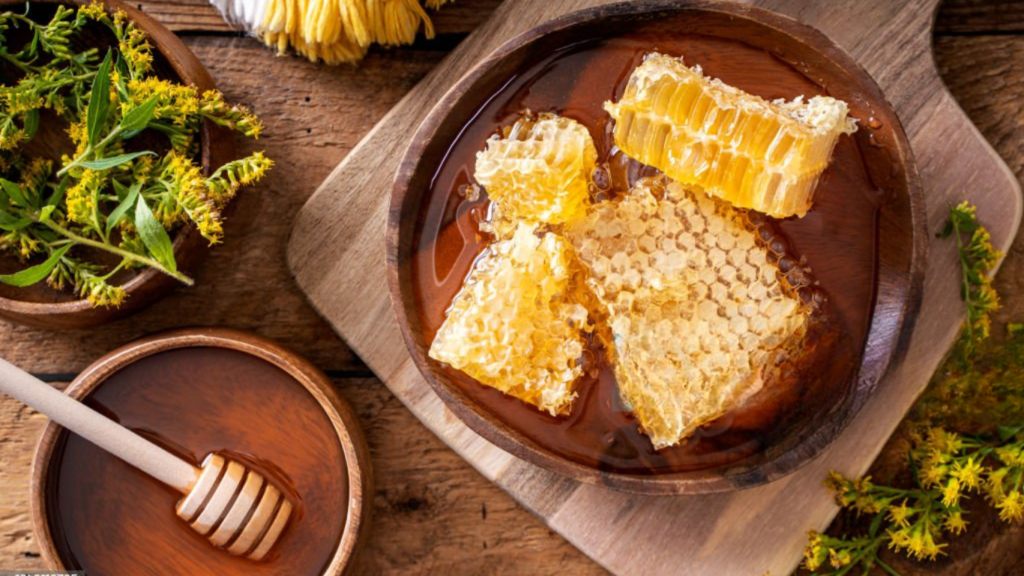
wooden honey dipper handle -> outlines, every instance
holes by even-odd
[[[0,357],[0,390],[42,413],[61,425],[153,477],[185,494],[189,492],[201,471],[176,456],[11,364]]]
[[[54,421],[119,458],[184,494],[176,509],[177,515],[213,544],[233,554],[257,560],[263,559],[278,540],[289,521],[294,508],[287,495],[256,471],[216,454],[209,455],[199,469],[20,369],[0,358],[0,390],[49,417]]]

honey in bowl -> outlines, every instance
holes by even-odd
[[[253,561],[217,548],[175,516],[175,506],[182,495],[77,436],[48,429],[37,462],[43,512],[37,523],[48,561],[63,568],[113,576],[121,574],[339,574],[350,556],[361,526],[365,526],[362,496],[368,487],[361,434],[349,426],[355,421],[346,407],[330,397],[326,379],[302,361],[261,340],[231,332],[207,330],[200,336],[186,333],[146,342],[110,357],[85,373],[83,382],[91,387],[83,402],[194,464],[213,452],[244,463],[287,491],[295,509],[285,531],[263,561]],[[322,388],[310,381],[322,378]]]
[[[875,291],[877,220],[885,186],[866,160],[865,139],[841,138],[816,191],[814,206],[804,218],[757,221],[762,243],[782,245],[786,253],[811,269],[824,302],[805,341],[807,353],[779,379],[736,409],[696,432],[686,443],[656,451],[626,407],[621,405],[614,377],[599,343],[594,342],[584,355],[585,373],[575,387],[580,393],[568,416],[552,416],[478,383],[463,373],[441,366],[449,381],[465,396],[519,434],[556,455],[599,470],[633,474],[655,474],[712,468],[738,462],[763,450],[774,438],[787,433],[792,422],[809,420],[808,410],[826,412],[845,397],[854,379],[867,335]],[[623,155],[613,144],[611,121],[601,105],[621,98],[626,78],[652,50],[685,58],[688,64],[700,64],[707,75],[767,99],[821,96],[827,91],[792,65],[757,47],[729,38],[682,33],[667,24],[647,23],[622,36],[574,43],[523,65],[522,71],[487,98],[454,139],[430,179],[412,239],[411,280],[423,341],[431,343],[463,281],[490,238],[479,229],[490,212],[486,195],[474,201],[472,192],[475,155],[490,136],[517,119],[524,110],[555,113],[583,124],[593,136],[610,198],[656,172]],[[851,101],[853,116],[865,121],[865,111]]]

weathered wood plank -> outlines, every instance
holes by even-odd
[[[955,255],[949,245],[934,245],[926,281],[924,313],[919,319],[904,362],[887,375],[873,399],[829,452],[794,475],[754,490],[693,498],[643,498],[588,485],[564,487],[535,469],[489,446],[454,418],[428,389],[402,349],[399,333],[390,316],[390,304],[380,294],[386,282],[378,247],[367,246],[383,235],[386,209],[385,188],[365,178],[367,167],[395,166],[409,129],[437,95],[475,59],[502,39],[576,6],[599,4],[600,0],[553,4],[526,1],[503,5],[496,16],[467,41],[364,141],[321,187],[298,218],[289,251],[292,268],[304,290],[411,409],[456,450],[594,558],[621,573],[683,572],[681,563],[698,556],[703,561],[686,564],[686,574],[747,574],[788,570],[797,563],[804,529],[825,526],[835,508],[819,483],[830,466],[854,475],[864,472],[953,339],[963,306],[958,302],[955,283],[944,280],[955,268]],[[907,127],[929,195],[928,229],[940,227],[946,205],[961,187],[972,186],[971,197],[989,222],[997,245],[1005,246],[1016,229],[1020,206],[1018,184],[982,142],[942,86],[930,63],[929,1],[894,4],[883,2],[830,5],[783,1],[764,3],[816,25],[856,56],[883,86]],[[359,250],[336,251],[308,242],[309,231],[328,229],[338,242],[360,243]],[[365,187],[362,195],[348,193],[353,181]],[[561,496],[554,502],[547,496],[554,491]]]
[[[64,334],[0,327],[0,349],[5,357],[15,357],[43,372],[71,374],[119,344],[160,328],[192,324],[220,324],[250,329],[283,342],[311,358],[323,369],[339,369],[356,364],[345,346],[307,308],[282,267],[275,269],[293,214],[330,169],[406,89],[443,55],[427,51],[396,50],[372,57],[355,72],[312,66],[294,59],[275,59],[254,41],[238,38],[194,38],[188,40],[232,99],[250,102],[266,113],[271,106],[279,112],[261,143],[279,162],[277,184],[261,186],[256,206],[242,207],[229,229],[229,242],[210,254],[196,292],[182,290],[138,317],[88,333]],[[374,531],[359,565],[359,573],[485,573],[596,574],[601,571],[461,460],[423,427],[377,380],[338,381],[339,388],[360,414],[369,438],[378,479]],[[938,39],[935,52],[944,80],[975,123],[1020,178],[1024,178],[1024,132],[1020,125],[1020,103],[1024,98],[1024,38],[985,36]],[[28,466],[44,419],[6,399],[0,402],[0,568],[42,568],[32,536],[28,510]],[[997,525],[993,532],[982,526],[995,521],[980,514],[972,517],[971,533],[983,534],[984,541],[967,541],[950,552],[963,561],[899,566],[904,576],[983,574],[1006,576],[1020,574],[1021,529]],[[1004,296],[1004,318],[1024,319],[1024,241],[1017,240],[997,281]],[[305,127],[341,126],[346,135],[338,141],[317,130],[303,135]],[[267,238],[251,249],[238,248],[265,226]],[[275,227],[269,217],[254,218],[255,213],[275,212],[286,225]],[[1024,10],[1024,3],[1007,2],[1002,14]],[[944,3],[940,23],[948,10],[966,1]],[[283,137],[277,133],[290,125],[296,128]],[[271,69],[274,82],[262,81]],[[287,153],[294,142],[301,151]],[[281,159],[286,152],[290,169]]]
[[[1013,0],[944,0],[937,16],[935,31],[939,34],[983,34],[987,32],[1024,32],[1024,3]]]
[[[981,33],[995,31],[1007,31],[1024,32],[1024,4],[1015,0],[945,0],[940,9],[936,23],[936,32],[940,34],[957,33]],[[236,30],[224,20],[216,9],[206,0],[143,0],[135,4],[142,10],[153,16],[173,30],[192,32],[231,32]],[[466,34],[474,29],[488,17],[502,0],[459,0],[433,13],[432,17],[438,34]]]
[[[1012,170],[1019,180],[1024,181],[1024,117],[1021,112],[1024,99],[1024,34],[1015,36],[958,37],[937,39],[935,46],[935,58],[944,81],[963,109]],[[995,320],[1000,323],[1024,321],[1024,234],[1020,234],[1012,245],[996,279],[996,288],[1002,296],[1002,307],[995,315]]]

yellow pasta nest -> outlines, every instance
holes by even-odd
[[[725,203],[686,190],[681,184],[643,180],[622,198],[593,205],[586,216],[565,231],[589,273],[589,286],[605,309],[612,339],[611,358],[620,392],[656,448],[674,445],[704,424],[724,414],[757,391],[791,345],[799,341],[807,325],[807,312],[796,296],[779,282],[777,267],[768,260],[767,250],[756,242],[754,234],[744,226],[742,214]]]
[[[541,114],[536,117],[526,116],[505,129],[502,136],[493,136],[487,142],[487,147],[476,155],[475,179],[485,188],[489,198],[494,203],[493,228],[496,236],[503,237],[515,229],[515,222],[525,222],[558,225],[567,222],[583,213],[589,203],[589,180],[596,165],[597,153],[591,137],[586,128],[574,120],[552,114]]]
[[[811,206],[818,178],[827,166],[839,135],[856,131],[855,121],[849,118],[847,104],[830,97],[816,96],[805,102],[801,99],[769,102],[703,75],[700,67],[688,68],[681,60],[654,53],[633,71],[620,101],[606,103],[605,108],[615,120],[614,137],[617,146],[628,156],[660,170],[678,182],[702,187],[705,191],[738,207],[753,209],[775,217],[803,216]]]
[[[570,261],[573,251],[567,240],[552,233],[537,235],[534,226],[520,225],[509,239],[495,241],[478,260],[452,305],[429,350],[429,356],[460,370],[480,382],[520,399],[554,415],[567,413],[576,394],[572,386],[581,373],[579,361],[585,346],[580,332],[587,319],[587,311],[572,298]]]

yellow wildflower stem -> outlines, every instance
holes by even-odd
[[[93,240],[76,234],[51,221],[40,222],[55,232],[78,244],[88,246],[109,252],[123,258],[155,269],[182,282],[188,286],[194,285],[194,280],[180,272],[169,270],[156,260],[127,251],[114,246]]]
[[[89,145],[83,153],[61,169],[57,174],[57,177],[61,177],[67,173],[67,171],[84,161],[95,151],[101,149],[120,134],[121,130],[120,126],[113,129],[109,134],[98,143],[95,146]]]

